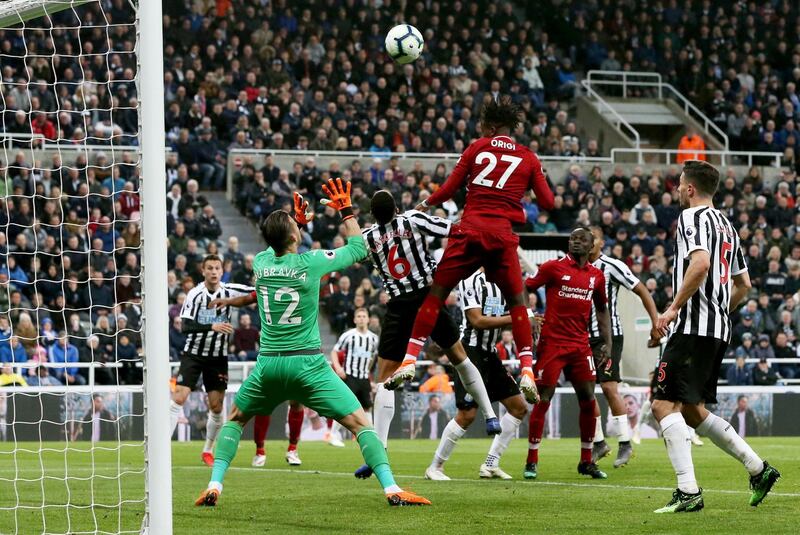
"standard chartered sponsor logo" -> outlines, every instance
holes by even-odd
[[[558,297],[587,301],[591,300],[592,294],[591,290],[582,288],[571,287],[563,284],[558,293]]]

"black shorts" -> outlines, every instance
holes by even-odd
[[[471,361],[478,369],[483,379],[490,401],[495,402],[520,394],[519,387],[496,353],[465,345],[465,350]],[[478,406],[474,399],[468,394],[457,373],[455,374],[454,387],[456,398],[456,408],[463,410],[468,410]]]
[[[227,389],[228,377],[228,361],[226,357],[203,357],[187,353],[183,353],[177,378],[177,385],[187,387],[194,391],[197,387],[199,378],[202,374],[204,388],[206,392],[215,391],[224,391]]]
[[[396,362],[403,362],[417,313],[428,293],[427,289],[419,291],[393,298],[387,303],[387,311],[383,320],[378,350],[379,357]],[[447,349],[453,346],[460,338],[460,329],[447,311],[441,310],[435,326],[431,334],[432,339],[443,349]]]
[[[624,337],[620,336],[612,336],[612,349],[610,357],[603,368],[598,366],[599,356],[599,348],[604,343],[602,338],[590,338],[590,344],[594,359],[598,383],[609,382],[621,382],[620,369],[620,363],[623,349]]]
[[[369,410],[372,406],[372,396],[371,387],[369,379],[361,379],[350,376],[346,376],[345,383],[350,390],[351,390],[358,400],[364,410]]]
[[[716,395],[718,378],[722,361],[728,346],[727,342],[713,337],[690,335],[676,333],[669,338],[656,370],[656,382],[653,394],[655,399],[691,404],[706,403],[717,403]]]

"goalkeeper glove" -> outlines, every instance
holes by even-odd
[[[296,192],[294,192],[294,217],[297,223],[301,225],[306,225],[313,220],[315,214],[309,207],[309,203],[304,200],[303,196]]]

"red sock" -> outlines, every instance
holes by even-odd
[[[579,423],[581,439],[581,462],[592,462],[592,445],[594,437],[596,420],[595,411],[596,402],[593,398],[589,400],[579,400],[579,405],[580,409],[579,416]]]
[[[256,446],[256,455],[264,455],[264,446],[265,438],[269,428],[271,420],[271,416],[267,415],[268,416],[256,416],[254,420],[254,439]]]
[[[334,420],[331,418],[327,418],[327,427],[329,431],[333,428],[332,427]]]
[[[302,408],[295,410],[291,408],[288,413],[289,435],[289,446],[288,451],[293,451],[297,449],[297,443],[299,442],[304,416],[304,409]]]
[[[407,357],[417,358],[426,340],[433,330],[438,318],[438,316],[443,305],[443,301],[429,293],[423,302],[417,314],[407,348],[406,353]]]
[[[521,367],[532,367],[532,351],[533,341],[530,321],[528,317],[527,307],[523,305],[518,305],[510,308],[510,313],[512,321],[512,328],[513,338],[517,348]]]
[[[546,414],[550,405],[550,401],[541,401],[534,406],[529,419],[529,448],[526,463],[538,463],[538,449],[542,438]]]

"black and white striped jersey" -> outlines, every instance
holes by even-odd
[[[592,264],[603,272],[606,282],[606,292],[611,323],[612,336],[622,336],[623,332],[618,309],[618,297],[619,287],[623,286],[629,290],[633,290],[641,282],[623,261],[602,254]],[[593,303],[591,312],[590,325],[590,338],[598,338],[602,337],[597,319],[595,308]]]
[[[509,313],[501,291],[497,285],[488,281],[483,271],[478,271],[466,279],[460,282],[457,288],[458,301],[463,314],[461,330],[462,338],[462,343],[487,351],[496,352],[496,344],[501,340],[502,328],[482,329],[477,329],[468,322],[466,310],[477,308],[482,310],[483,315],[497,317],[505,315]]]
[[[373,359],[377,354],[379,338],[376,334],[368,330],[364,333],[360,332],[356,328],[352,328],[341,335],[334,347],[335,352],[344,352],[345,355],[344,368],[346,375],[352,377],[360,379],[368,379],[370,366]]]
[[[386,290],[392,298],[429,287],[432,282],[436,264],[428,249],[426,237],[447,237],[450,231],[451,220],[426,214],[416,210],[410,210],[397,216],[386,225],[376,224],[362,231],[371,259],[381,276]]]
[[[730,302],[732,286],[732,277],[747,271],[747,267],[737,232],[727,218],[718,210],[705,206],[701,206],[684,210],[679,217],[676,235],[676,251],[673,274],[673,286],[676,296],[679,291],[690,263],[690,253],[699,250],[706,250],[710,256],[710,266],[708,274],[696,292],[681,309],[671,332],[712,337],[728,342],[730,338],[731,329],[728,311]]]
[[[210,309],[206,306],[214,299],[236,297],[249,294],[254,291],[254,287],[238,284],[220,282],[216,291],[212,293],[206,287],[205,282],[202,282],[189,291],[180,313],[181,318],[192,320],[202,325],[230,322],[230,307],[224,307],[217,309]],[[205,357],[226,357],[228,350],[228,335],[210,330],[209,331],[188,333],[184,350],[188,354]]]

